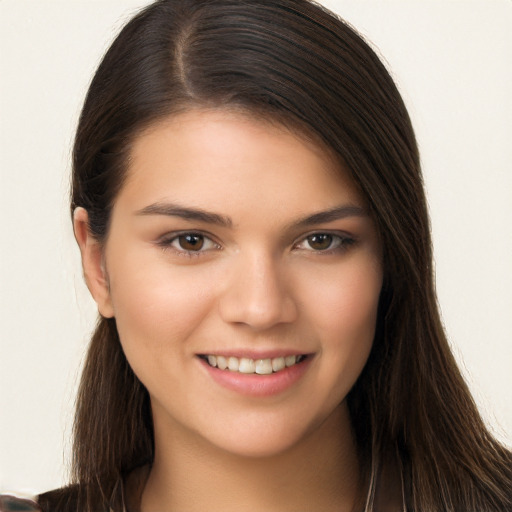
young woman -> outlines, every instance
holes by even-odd
[[[224,511],[500,511],[512,509],[511,456],[486,430],[451,354],[439,318],[433,284],[429,227],[416,143],[407,112],[392,79],[371,49],[352,29],[323,8],[304,0],[166,0],[155,2],[130,21],[109,49],[90,86],[75,139],[71,209],[86,280],[101,313],[82,376],[75,423],[74,482],[71,487],[41,495],[36,506],[45,511]]]

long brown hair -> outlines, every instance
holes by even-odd
[[[94,77],[81,114],[74,147],[71,209],[82,205],[89,213],[91,233],[101,242],[108,236],[110,213],[129,163],[131,143],[139,132],[156,120],[192,108],[235,108],[285,124],[319,139],[346,165],[368,201],[382,240],[385,277],[380,303],[376,338],[368,363],[347,398],[359,449],[364,482],[368,483],[367,511],[373,510],[376,475],[390,453],[396,454],[403,478],[408,508],[418,511],[501,511],[512,508],[511,455],[486,429],[452,355],[441,324],[434,290],[430,230],[416,141],[406,108],[388,72],[366,42],[347,24],[321,6],[306,0],[160,0],[145,8],[125,26],[104,57]],[[105,507],[117,479],[134,467],[153,461],[153,435],[148,393],[129,367],[121,348],[114,319],[100,318],[91,342],[78,394],[74,433],[73,481],[78,485],[78,509],[96,511]]]

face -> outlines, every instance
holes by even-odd
[[[301,441],[345,405],[344,400],[366,362],[373,341],[382,275],[378,238],[364,201],[345,171],[339,168],[323,150],[280,127],[226,112],[188,112],[152,127],[135,140],[125,183],[114,205],[109,235],[102,253],[109,288],[99,303],[102,314],[115,317],[125,355],[137,376],[149,391],[156,428],[170,432],[180,430],[230,452],[246,455],[267,455],[280,452]]]

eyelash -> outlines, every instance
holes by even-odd
[[[301,239],[298,243],[294,244],[294,248],[312,252],[319,255],[328,255],[343,252],[349,249],[349,247],[356,243],[355,239],[345,234],[335,233],[327,231],[326,232],[321,231],[317,232],[311,233]],[[300,245],[311,242],[312,237],[330,237],[331,241],[328,248],[324,249],[316,250],[312,248],[308,249],[300,248]]]
[[[214,241],[210,236],[201,232],[191,231],[185,231],[167,235],[158,240],[157,243],[163,250],[173,250],[177,255],[188,257],[199,257],[204,253],[213,249],[218,250],[222,249],[222,246]],[[297,242],[292,245],[294,249],[302,250],[314,253],[318,255],[328,255],[347,251],[350,247],[356,243],[355,239],[345,234],[319,231],[308,234],[303,237]],[[182,247],[175,247],[175,243],[180,244],[180,238],[185,237],[196,237],[201,239],[202,243],[198,250],[189,250]],[[331,237],[329,246],[325,249],[316,250],[311,247],[309,248],[299,247],[303,244],[311,244],[313,237]],[[202,248],[205,242],[209,246],[205,249]]]
[[[203,233],[194,231],[185,231],[183,232],[173,233],[165,236],[158,240],[157,243],[164,251],[170,249],[180,256],[193,257],[200,257],[203,253],[213,249],[221,250],[221,246],[217,243],[209,236]],[[174,247],[174,243],[180,243],[180,239],[186,237],[196,237],[201,239],[203,243],[211,246],[203,250],[203,245],[201,245],[200,250],[188,250],[183,248]]]

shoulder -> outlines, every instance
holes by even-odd
[[[140,510],[140,498],[149,473],[149,464],[128,472],[126,478],[119,477],[105,494],[100,488],[83,485],[70,485],[41,494],[33,500],[25,499],[10,495],[0,495],[0,512],[78,512],[85,509],[91,509],[97,512],[123,512]]]
[[[42,510],[38,504],[38,503],[32,500],[18,497],[11,495],[0,495],[0,512],[41,512]]]
[[[18,496],[6,494],[0,496],[0,512],[77,512],[78,494],[78,490],[76,486],[71,486],[44,493],[33,499],[22,498]]]
[[[107,499],[101,490],[96,488],[90,488],[85,485],[72,485],[47,492],[38,496],[37,501],[38,509],[34,509],[38,512],[78,512],[86,510],[94,510],[94,512],[125,512],[124,500],[122,494],[122,483],[116,481],[112,494],[109,493],[110,499]]]

